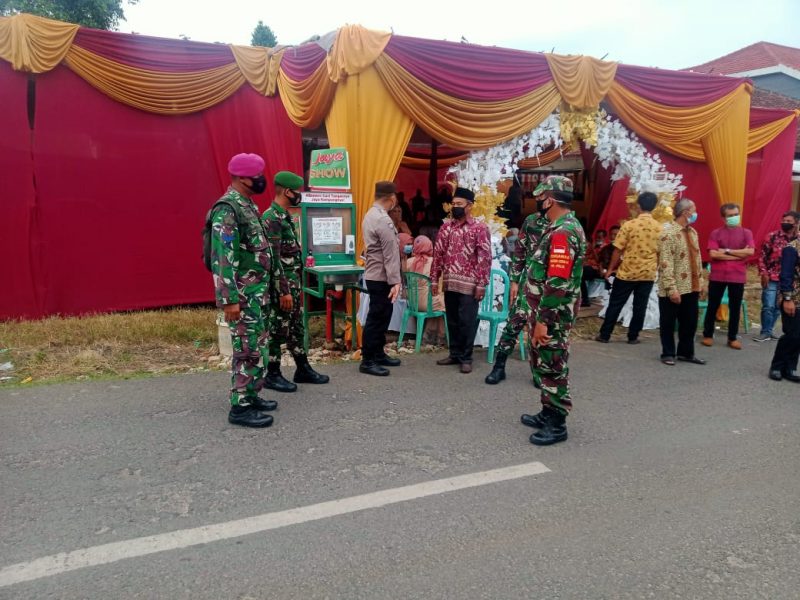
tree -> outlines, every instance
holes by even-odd
[[[123,4],[136,4],[139,0],[0,0],[0,15],[7,16],[23,12],[99,29],[115,30],[120,20],[124,20]]]
[[[262,20],[259,20],[257,25],[253,31],[251,39],[251,46],[259,46],[271,48],[277,46],[277,39],[270,27],[264,24]]]

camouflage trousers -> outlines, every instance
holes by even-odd
[[[249,404],[249,399],[258,395],[264,385],[264,366],[267,347],[268,334],[265,321],[268,307],[262,305],[262,297],[246,298],[242,297],[240,301],[241,316],[237,322],[229,324],[231,334],[233,354],[232,359],[231,404],[235,406]]]
[[[533,372],[534,380],[541,388],[541,402],[543,406],[553,408],[565,416],[571,411],[572,405],[568,380],[569,370],[568,364],[569,354],[569,337],[573,322],[568,323],[558,323],[550,329],[551,340],[546,346],[531,347],[531,367]],[[533,332],[535,324],[532,319],[529,325],[529,331]]]
[[[530,312],[530,307],[524,293],[519,293],[516,298],[511,312],[507,321],[500,340],[497,345],[497,351],[507,355],[511,355],[516,347],[518,337],[528,323]]]
[[[274,294],[271,300],[268,319],[269,340],[268,345],[268,356],[270,360],[280,361],[281,353],[281,346],[284,342],[292,355],[304,354],[303,306],[300,288],[291,287],[291,292],[293,304],[291,311],[283,311],[280,307],[278,294]]]

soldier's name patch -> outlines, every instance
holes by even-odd
[[[556,233],[551,237],[547,276],[549,277],[570,278],[572,274],[573,259],[570,253],[568,240],[566,234],[560,233]]]

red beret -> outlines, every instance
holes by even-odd
[[[243,177],[253,177],[263,173],[265,166],[265,162],[263,158],[256,154],[241,153],[232,157],[228,165],[228,170],[231,175]]]

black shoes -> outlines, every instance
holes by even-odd
[[[293,379],[295,383],[320,384],[327,384],[330,380],[329,376],[318,373],[310,366],[306,355],[302,354],[298,354],[293,356],[297,367]]]
[[[566,416],[557,411],[545,407],[540,414],[532,416],[528,415],[523,415],[523,417],[530,416],[529,422],[543,422],[538,431],[532,434],[529,439],[532,444],[540,446],[551,445],[566,440],[568,436],[565,422]],[[521,419],[524,424],[528,424],[525,420]],[[535,424],[530,426],[537,427]]]
[[[252,405],[241,406],[241,405],[231,407],[228,417],[229,423],[247,427],[260,428],[272,426],[274,420],[272,416],[265,414],[257,409]]]
[[[784,371],[782,374],[784,379],[785,379],[792,382],[799,383],[800,383],[800,376],[798,376],[797,372],[793,370],[791,371]]]
[[[506,379],[505,366],[508,355],[503,352],[498,352],[492,371],[486,376],[485,381],[486,384],[495,385]]]
[[[267,388],[278,392],[287,393],[295,392],[298,386],[283,377],[280,368],[280,362],[268,362],[267,373],[264,380],[265,386]]]
[[[392,358],[387,355],[378,358],[374,361],[378,365],[386,367],[396,367],[401,365],[401,360],[396,358]]]
[[[781,371],[779,370],[770,370],[769,374],[769,378],[776,381],[781,381],[783,377]]]
[[[641,343],[639,339],[637,338],[631,338],[633,339],[628,339],[627,343],[630,345],[636,345]]]
[[[525,414],[521,415],[521,423],[526,426],[534,428],[539,429],[543,428],[546,424],[547,420],[546,414],[544,410],[543,410],[538,413],[534,415]]]
[[[266,412],[272,411],[278,408],[278,404],[276,400],[271,400],[263,399],[257,396],[255,397],[251,397],[246,399],[257,411]]]
[[[686,362],[699,365],[706,365],[706,360],[699,358],[695,356],[691,357],[677,356],[677,360],[682,362]]]
[[[596,337],[595,335],[594,341],[600,342],[601,343],[605,343],[605,344],[609,343],[609,339],[607,338],[602,337],[599,333]]]
[[[359,366],[359,370],[361,373],[378,376],[388,376],[390,373],[390,371],[384,367],[379,365],[376,361],[363,361]]]

